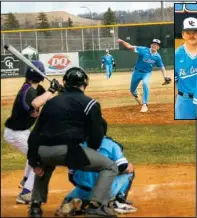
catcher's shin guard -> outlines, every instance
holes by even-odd
[[[118,193],[115,199],[116,200],[120,203],[132,204],[132,201],[131,203],[127,201],[128,194],[130,189],[131,189],[132,184],[135,177],[135,172],[133,172],[133,174],[130,178],[129,183],[125,191],[123,192],[125,193]]]

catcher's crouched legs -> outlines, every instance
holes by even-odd
[[[90,203],[89,207],[86,211],[87,214],[92,216],[96,215],[109,216],[116,216],[115,212],[107,206],[110,200],[110,192],[112,184],[114,179],[118,174],[118,168],[116,163],[100,154],[96,151],[90,148],[83,148],[85,153],[88,158],[90,162],[90,165],[84,167],[81,169],[88,171],[95,171],[99,172],[99,175],[94,187],[92,193],[90,197]]]

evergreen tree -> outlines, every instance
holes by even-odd
[[[68,21],[68,27],[73,27],[73,22],[71,18],[69,16]]]
[[[38,22],[38,28],[41,29],[45,29],[50,28],[50,25],[48,21],[47,15],[43,12],[39,13],[37,18]],[[46,37],[51,35],[50,31],[43,31],[44,36]]]
[[[42,12],[38,14],[38,19],[37,17],[38,23],[38,28],[42,29],[46,28],[50,28],[50,25],[48,21],[47,15],[44,13]]]
[[[112,8],[108,8],[107,12],[104,13],[103,22],[104,25],[109,25],[116,24],[116,18],[115,13],[110,9]]]
[[[8,13],[6,16],[5,23],[4,24],[4,28],[7,29],[16,29],[20,28],[19,21],[18,21],[13,13]]]

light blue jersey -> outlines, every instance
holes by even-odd
[[[179,93],[176,98],[175,111],[175,119],[185,119],[183,120],[195,119],[197,118],[196,103],[197,103],[195,99],[196,99],[197,95],[196,91],[197,83],[197,55],[192,57],[187,50],[185,46],[186,45],[183,45],[178,48],[175,52],[175,76],[176,86],[179,92]]]
[[[164,67],[164,65],[161,57],[159,53],[157,52],[153,54],[151,53],[151,49],[146,47],[139,46],[135,46],[135,50],[134,51],[139,54],[139,56],[137,62],[135,66],[135,70],[139,71],[140,72],[147,73],[151,73],[154,66],[156,66],[160,68]]]
[[[104,66],[109,65],[113,65],[114,60],[113,56],[109,54],[110,55],[104,55],[102,58],[102,63],[106,65]]]
[[[101,145],[98,152],[108,158],[116,162],[118,166],[125,163],[128,163],[127,159],[124,156],[122,152],[122,146],[110,138],[106,137],[104,137],[102,141]],[[98,176],[98,173],[92,172],[83,171],[79,170],[76,170],[74,174],[74,179],[76,182],[77,183],[83,186],[87,187],[91,189],[93,188]],[[84,143],[84,146],[87,147],[87,145],[88,144]],[[69,172],[74,172],[70,170]]]
[[[192,57],[186,49],[187,48],[183,45],[178,48],[175,53],[175,79],[177,88],[180,92],[190,94],[194,94],[195,92],[197,77],[197,55]]]
[[[194,96],[193,103],[197,105],[197,76],[196,78],[196,86]]]

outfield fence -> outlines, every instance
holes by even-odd
[[[147,42],[148,44],[154,38],[160,38],[163,42],[163,47],[171,47],[169,40],[174,38],[172,28],[174,22],[158,22],[154,23],[140,23],[112,25],[88,26],[82,27],[62,28],[40,29],[9,30],[5,31],[1,31],[1,54],[7,54],[3,47],[6,44],[11,44],[19,50],[21,51],[28,46],[35,48],[39,53],[72,52],[78,51],[99,50],[111,49],[112,50],[119,49],[119,44],[116,42],[117,38],[122,38],[122,39],[134,44],[139,44],[147,46]],[[111,29],[114,33],[112,35],[110,32]]]

